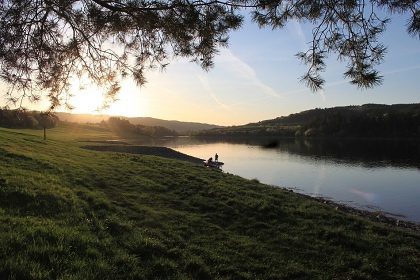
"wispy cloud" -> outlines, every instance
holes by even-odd
[[[264,93],[277,98],[281,97],[276,91],[269,86],[265,84],[258,78],[256,73],[254,69],[245,62],[233,54],[230,50],[224,49],[221,53],[216,59],[216,63],[225,63],[230,69],[230,71],[250,82]]]
[[[228,110],[232,111],[234,110],[230,107],[232,106],[227,105],[220,101],[214,93],[209,83],[207,78],[203,75],[198,75],[198,78],[200,81],[205,90],[210,96],[220,107]]]
[[[207,74],[196,74],[201,84],[205,91],[220,108],[227,110],[234,111],[233,107],[271,98],[281,98],[281,95],[269,86],[263,83],[258,77],[254,69],[245,62],[236,56],[229,50],[224,49],[216,59],[216,63],[217,67],[223,67],[224,71],[227,71],[229,76],[238,77],[239,80],[243,80],[255,87],[256,88],[249,92],[256,92],[260,97],[262,92],[266,95],[262,97],[245,99],[243,99],[229,104],[220,100],[217,96],[217,92],[212,87],[210,81],[210,76]]]
[[[385,72],[382,74],[385,76],[391,74],[399,73],[404,72],[412,71],[413,70],[420,69],[420,65],[416,65],[418,66],[415,66],[399,69],[394,70]]]
[[[308,45],[308,42],[305,34],[302,28],[302,26],[298,21],[294,20],[293,20],[287,25],[290,32],[298,39],[301,50],[302,51],[306,51],[308,48],[307,43]]]
[[[327,101],[326,100],[326,96],[325,93],[323,89],[320,89],[322,90],[318,90],[320,91],[318,92],[321,97],[323,102]]]
[[[259,101],[264,100],[271,98],[266,96],[267,97],[256,98],[252,99],[244,100],[234,103],[233,103],[229,105],[230,107],[237,106],[245,104],[252,103]]]
[[[397,69],[380,73],[380,75],[385,76],[386,76],[399,73],[407,72],[415,70],[420,69],[420,65],[415,66],[409,67]],[[333,82],[325,84],[325,88],[343,84],[349,83],[349,80],[344,80],[344,79],[342,80]]]
[[[317,92],[320,96],[321,97],[323,102],[325,102],[327,97],[326,98],[325,89],[338,85],[347,84],[349,83],[349,80],[346,80],[342,79],[342,80],[331,82],[325,84],[324,89]],[[398,73],[407,72],[415,70],[420,69],[420,65],[409,67],[405,68],[397,69],[391,71],[383,72],[381,75],[386,76]],[[308,92],[311,91],[307,88],[303,88],[298,90],[281,93],[280,96],[285,97],[283,96],[291,95]]]

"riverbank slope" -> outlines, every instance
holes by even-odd
[[[152,155],[93,151],[80,148],[85,144],[81,139],[91,139],[95,134],[87,130],[89,137],[57,129],[49,131],[47,141],[42,140],[42,131],[0,129],[0,278],[5,279],[356,279],[416,279],[420,274],[420,237],[418,233],[374,222],[338,211],[326,204],[283,189],[276,188],[229,174],[214,171],[190,162]],[[110,139],[109,135],[102,134],[101,139]]]

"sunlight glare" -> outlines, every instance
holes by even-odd
[[[101,108],[104,102],[103,89],[95,85],[86,83],[79,86],[74,86],[70,93],[74,96],[69,98],[69,104],[74,107],[70,112],[74,114],[104,114],[116,116],[135,117],[148,115],[147,112],[144,99],[141,92],[131,82],[123,82],[119,93],[115,102],[109,104],[109,107],[105,109]]]

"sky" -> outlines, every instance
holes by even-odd
[[[385,104],[420,103],[420,39],[411,37],[406,31],[406,16],[394,16],[387,30],[379,39],[389,48],[384,62],[376,68],[384,75],[383,85],[367,90],[361,90],[343,79],[346,63],[337,61],[333,53],[327,63],[327,71],[323,73],[326,83],[323,91],[312,92],[299,80],[307,69],[294,55],[307,49],[307,44],[311,39],[311,27],[293,21],[281,30],[261,29],[255,24],[246,21],[243,28],[230,34],[229,48],[221,50],[219,55],[215,57],[215,67],[208,72],[201,69],[197,64],[181,59],[174,60],[164,72],[158,71],[147,72],[148,83],[139,89],[130,79],[123,82],[119,99],[109,109],[100,113],[131,117],[150,117],[162,119],[214,124],[228,126],[245,124],[274,118],[316,108],[327,108],[339,106],[361,105],[369,103]],[[78,92],[70,103],[76,106],[72,113],[97,113],[99,91],[93,88],[87,88],[85,92]],[[43,102],[37,105],[31,104],[25,106],[31,109],[43,109]]]

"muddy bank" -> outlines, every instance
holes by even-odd
[[[138,154],[147,155],[151,155],[180,160],[190,162],[195,164],[202,165],[203,163],[203,159],[198,158],[178,152],[172,149],[166,147],[150,146],[126,145],[118,145],[114,144],[112,145],[91,145],[81,147],[83,148],[96,151],[118,152],[125,153]]]

